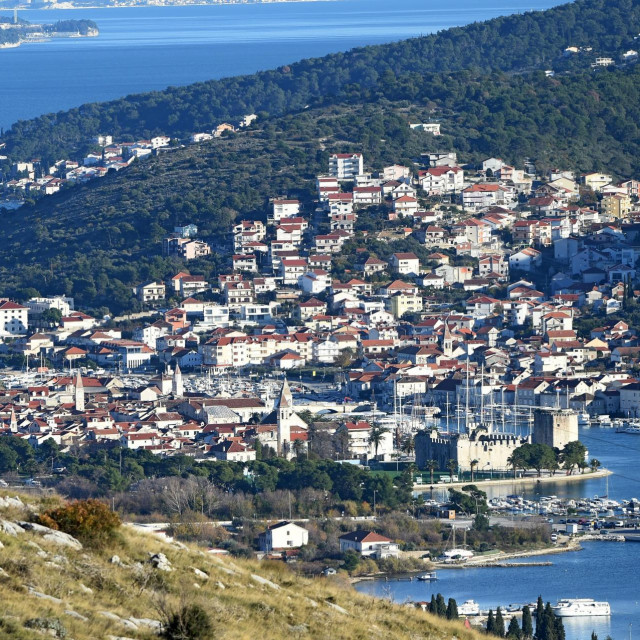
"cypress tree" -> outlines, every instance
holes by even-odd
[[[538,640],[557,640],[555,619],[556,617],[552,610],[549,601],[544,608],[541,618],[541,625],[539,626],[537,631],[538,635]]]
[[[505,637],[505,625],[501,609],[499,606],[496,611],[495,622],[495,634],[500,637]]]
[[[495,622],[494,618],[493,611],[490,609],[488,614],[486,626],[486,630],[487,634],[495,634]]]
[[[544,608],[544,604],[541,596],[539,596],[537,600],[536,610],[536,614],[535,636],[537,640],[543,640],[540,634],[543,620]]]
[[[556,640],[565,640],[565,631],[563,622],[561,617],[557,616],[552,612],[552,614],[554,617],[554,628]]]
[[[432,594],[429,606],[429,612],[435,614],[437,614],[437,605],[436,598],[434,594]]]
[[[531,612],[529,606],[524,606],[522,613],[522,637],[530,640],[533,636],[533,626]]]
[[[598,637],[594,630],[593,632],[592,630],[591,639],[592,640],[598,640]]]
[[[442,617],[446,617],[447,611],[447,607],[443,596],[438,592],[436,599],[437,611],[437,615]]]
[[[446,614],[446,618],[450,620],[455,620],[459,617],[456,600],[452,598],[449,598],[447,608]]]
[[[513,616],[510,621],[507,632],[507,637],[511,640],[521,640],[522,636],[522,632],[515,616]]]

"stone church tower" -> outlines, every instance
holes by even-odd
[[[277,411],[277,455],[286,457],[290,453],[291,431],[291,427],[294,421],[293,398],[286,377],[285,377],[278,402],[276,407]]]
[[[82,378],[79,371],[76,378],[75,387],[75,410],[81,413],[85,411],[85,393],[83,385]]]
[[[184,397],[184,387],[182,375],[179,365],[180,364],[176,364],[176,368],[173,375],[172,388],[172,392],[175,398]]]

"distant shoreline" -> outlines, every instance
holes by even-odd
[[[561,483],[583,481],[591,479],[604,478],[614,473],[610,470],[602,468],[596,471],[592,471],[587,473],[578,473],[570,475],[563,474],[559,475],[547,475],[539,477],[535,476],[526,476],[514,478],[503,478],[495,480],[477,480],[473,482],[469,481],[450,483],[442,483],[438,482],[423,484],[415,484],[413,490],[420,493],[426,493],[436,489],[449,488],[460,488],[467,485],[472,484],[485,488],[495,486],[500,486],[511,485],[515,483],[528,484],[532,485],[558,482]]]
[[[154,4],[147,3],[118,5],[73,5],[64,2],[53,6],[31,7],[33,6],[19,6],[15,8],[20,12],[39,11],[66,10],[86,10],[142,8],[159,8],[180,7],[203,6],[255,5],[279,4],[288,3],[309,3],[332,2],[338,2],[341,0],[270,0],[266,1],[254,0],[234,0],[225,2],[173,2]]]

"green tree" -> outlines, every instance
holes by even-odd
[[[430,484],[433,485],[434,481],[434,471],[438,468],[438,464],[436,460],[430,459],[425,464],[425,468],[429,471],[430,475]]]
[[[59,309],[52,308],[46,310],[42,313],[38,319],[38,325],[46,327],[56,327],[60,325],[62,320],[62,314]]]
[[[521,640],[522,636],[522,632],[517,620],[515,616],[512,616],[507,631],[506,636],[512,640]]]
[[[436,605],[437,615],[441,617],[446,617],[447,611],[447,606],[443,596],[439,592],[436,597]]]
[[[361,561],[361,556],[356,552],[352,550],[348,550],[344,555],[343,568],[350,573],[354,571],[359,565]]]
[[[384,427],[377,423],[373,423],[371,426],[368,440],[369,444],[374,446],[374,455],[377,459],[380,444],[384,441],[385,435],[389,432],[388,428]]]
[[[429,606],[429,612],[435,615],[437,615],[437,600],[435,594],[432,594]]]
[[[596,458],[592,458],[590,462],[590,465],[592,472],[596,472],[601,465],[601,462]]]
[[[503,615],[500,607],[498,607],[496,611],[495,620],[495,634],[500,637],[504,637],[505,633],[505,625]]]
[[[586,447],[580,441],[573,441],[566,444],[562,451],[562,458],[565,468],[567,468],[570,474],[572,473],[575,466],[579,466],[584,462],[587,451]]]
[[[496,630],[494,617],[493,610],[490,609],[488,615],[486,625],[486,633],[491,635],[495,635]]]
[[[458,612],[457,603],[455,599],[449,598],[447,606],[446,617],[449,620],[456,620],[459,616]]]
[[[449,472],[450,480],[453,481],[453,477],[455,471],[456,473],[458,466],[457,461],[453,459],[450,459],[447,463],[447,469]]]
[[[544,612],[544,603],[541,595],[539,595],[537,600],[536,607],[536,612],[535,616],[536,620],[535,629],[535,636],[536,640],[545,640],[540,637]]]
[[[476,469],[479,462],[476,458],[470,462],[471,484],[472,483],[474,482],[474,475],[475,469]]]
[[[533,637],[533,626],[531,612],[529,606],[525,605],[522,611],[522,638],[529,639]]]

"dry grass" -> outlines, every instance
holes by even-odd
[[[101,611],[111,612],[125,619],[130,617],[160,619],[163,611],[173,610],[186,602],[202,604],[212,618],[215,638],[234,640],[279,640],[283,638],[389,640],[398,638],[470,640],[480,638],[477,633],[464,629],[461,623],[449,623],[412,608],[404,607],[358,594],[340,579],[305,579],[293,574],[282,564],[240,560],[211,556],[194,548],[183,549],[149,534],[138,533],[130,527],[123,527],[122,539],[115,548],[98,552],[76,551],[49,543],[36,534],[26,533],[14,538],[0,532],[0,565],[8,575],[0,577],[0,596],[3,606],[0,615],[0,638],[36,637],[34,632],[24,629],[24,622],[37,617],[58,618],[66,628],[68,636],[77,640],[103,638],[110,634],[143,640],[157,637],[151,629],[141,626],[137,629],[101,615]],[[164,573],[151,568],[148,562],[149,552],[166,554],[174,570]],[[63,600],[59,603],[37,597],[29,592],[29,588]],[[258,582],[251,574],[268,579],[280,588]],[[210,579],[198,577],[193,568],[206,572]],[[123,566],[110,562],[114,554],[118,555]],[[82,621],[69,614],[70,609],[87,619]]]

